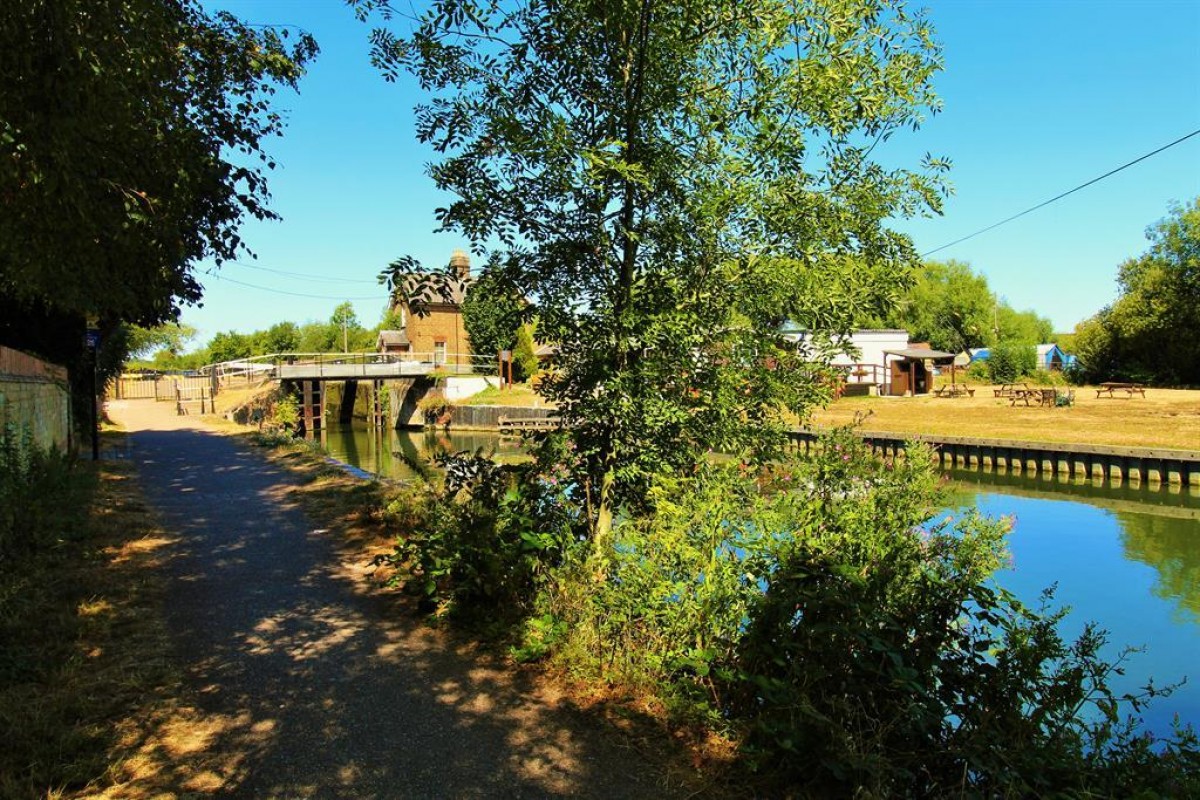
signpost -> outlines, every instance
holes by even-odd
[[[90,399],[89,407],[90,411],[91,438],[92,446],[92,461],[99,461],[98,417],[97,411],[98,397],[97,377],[98,367],[98,353],[101,343],[100,331],[89,322],[85,337],[85,343],[90,355],[92,365]]]
[[[502,389],[507,385],[510,389],[512,385],[512,351],[507,349],[499,351],[499,374]],[[507,364],[507,381],[505,370]]]

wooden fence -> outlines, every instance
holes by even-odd
[[[109,399],[153,399],[159,401],[176,402],[179,390],[194,392],[202,389],[212,392],[212,378],[205,376],[187,376],[121,375],[109,385],[108,393]]]

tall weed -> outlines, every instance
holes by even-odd
[[[85,498],[88,492],[87,481],[72,470],[71,458],[55,449],[44,450],[34,446],[30,432],[9,425],[0,437],[0,571],[4,571],[11,560],[20,554],[50,546],[78,535],[85,510]]]

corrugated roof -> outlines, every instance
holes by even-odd
[[[888,350],[882,351],[887,355],[893,355],[905,358],[915,359],[946,360],[952,361],[955,357],[954,353],[940,351],[924,348],[907,348],[902,350]]]

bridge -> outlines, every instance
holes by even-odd
[[[119,380],[116,387],[116,397],[151,397],[174,400],[181,414],[194,410],[204,411],[205,404],[222,390],[258,386],[279,382],[294,385],[305,430],[309,436],[322,430],[325,413],[325,382],[336,381],[345,383],[340,418],[349,423],[360,380],[366,383],[371,424],[381,426],[387,424],[384,397],[388,383],[408,383],[401,387],[402,403],[410,415],[414,411],[417,397],[429,387],[429,381],[418,383],[418,379],[497,375],[498,365],[495,356],[449,353],[440,351],[427,353],[387,353],[369,352],[347,353],[277,353],[210,364],[187,376],[172,376],[151,381]]]
[[[269,380],[312,381],[401,378],[434,375],[494,375],[497,371],[496,357],[439,352],[433,353],[364,353],[280,353],[246,358],[207,365],[199,370],[200,375],[212,377],[221,386],[243,383],[261,383]]]

